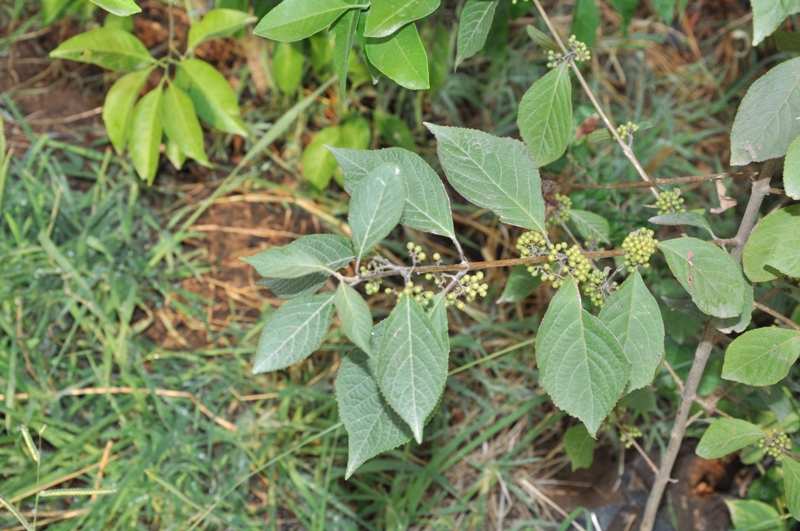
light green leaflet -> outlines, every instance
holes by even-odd
[[[302,43],[288,42],[278,42],[274,49],[272,66],[273,76],[278,87],[284,94],[290,95],[296,92],[300,85],[304,71],[305,59],[305,54],[303,51]]]
[[[126,72],[130,72],[141,69],[154,64],[155,60],[141,41],[130,33],[118,28],[107,27],[96,29],[82,33],[64,42],[49,54],[52,59],[65,59],[94,64],[110,70]]]
[[[571,85],[568,62],[563,62],[532,85],[521,99],[518,112],[517,123],[521,135],[529,149],[534,162],[538,168],[559,159],[564,153],[569,141],[572,123]]]
[[[372,0],[369,16],[366,21],[365,36],[373,38],[387,37],[406,24],[425,17],[432,13],[440,5],[440,0]]]
[[[790,458],[786,458],[783,462],[783,472],[784,478],[785,494],[787,505],[792,515],[796,520],[800,520],[800,463]]]
[[[606,218],[592,212],[576,209],[570,209],[569,214],[569,219],[583,238],[587,240],[593,239],[602,242],[609,243],[610,228]]]
[[[696,449],[696,454],[705,459],[719,458],[759,441],[766,436],[763,430],[752,424],[743,420],[726,418],[716,420],[708,427]]]
[[[399,222],[404,206],[405,189],[400,167],[390,163],[381,166],[373,171],[357,185],[353,192],[349,210],[348,220],[352,234],[356,258],[360,259],[375,245],[385,238]]]
[[[693,238],[678,238],[659,243],[659,247],[662,251],[673,274],[691,296],[693,301],[704,314],[722,318],[732,318],[741,315],[744,305],[744,285],[745,281],[738,264],[730,255],[711,243]]]
[[[401,169],[406,191],[406,201],[400,221],[403,225],[420,230],[454,238],[455,234],[449,200],[442,182],[439,177],[421,157],[401,148],[390,148],[372,151],[356,150],[337,148],[329,148],[343,169],[345,190],[351,193],[359,182],[378,167],[389,162],[396,163]]]
[[[141,12],[141,8],[132,0],[90,0],[95,4],[115,15],[122,17]]]
[[[800,135],[792,143],[788,149],[784,165],[784,172],[783,176],[785,193],[790,197],[796,200],[800,200]]]
[[[269,12],[259,23],[254,30],[254,34],[273,40],[287,42],[297,41],[309,37],[327,27],[345,12],[356,7],[360,4],[359,0],[284,0]]]
[[[240,117],[240,110],[234,93],[227,81],[218,70],[206,62],[196,59],[187,59],[179,63],[174,82],[189,95],[200,118],[214,127],[222,131],[243,136],[249,136],[247,130]]]
[[[486,41],[499,0],[467,0],[460,14],[457,42],[457,55],[455,63],[456,68],[465,59],[470,57],[482,49]]]
[[[162,137],[162,117],[161,110],[162,90],[160,85],[146,94],[135,107],[131,119],[131,129],[128,142],[128,147],[135,170],[141,179],[151,184],[155,177],[159,159],[159,149]]]
[[[653,217],[648,220],[651,223],[661,225],[687,225],[705,229],[713,237],[713,232],[709,223],[704,216],[696,212],[676,212]]]
[[[751,330],[736,338],[727,348],[722,373],[723,378],[744,383],[753,386],[766,386],[775,384],[787,376],[792,366],[800,356],[800,331],[777,328],[773,326]]]
[[[253,368],[253,374],[279,370],[302,361],[314,352],[321,344],[328,330],[332,318],[334,293],[328,292],[290,300],[273,313],[265,324],[256,351],[256,357]]]
[[[724,500],[730,512],[733,529],[771,531],[786,531],[786,524],[783,517],[780,516],[774,507],[758,500],[747,500],[732,499],[734,500]]]
[[[658,304],[647,288],[637,270],[633,272],[619,288],[607,300],[598,317],[619,342],[627,359],[632,365],[631,375],[626,387],[627,392],[644,387],[650,384],[660,363],[664,347],[665,332],[661,313]]]
[[[253,256],[243,257],[242,260],[250,264],[263,276],[271,278],[293,279],[320,272],[331,274],[331,270],[317,255],[295,244],[291,244],[281,247],[274,247]]]
[[[388,403],[409,426],[416,440],[421,443],[424,425],[430,413],[434,410],[443,391],[446,379],[448,356],[448,351],[441,341],[440,335],[423,309],[409,296],[405,296],[397,304],[387,319],[381,342],[378,349],[377,372],[379,385],[383,395]]]
[[[336,383],[336,396],[339,407],[339,412],[349,436],[348,451],[348,461],[345,479],[349,478],[361,464],[374,456],[403,444],[412,438],[411,430],[386,402],[378,387],[376,362],[363,352],[356,350],[345,357],[340,366]]]
[[[477,130],[441,126],[425,123],[438,140],[438,156],[453,187],[465,198],[479,207],[491,209],[506,223],[546,232],[544,220],[545,209],[539,173],[525,145],[517,140],[506,138],[499,138]]]
[[[744,247],[742,259],[745,274],[752,282],[765,282],[777,278],[778,272],[768,264],[773,258],[785,236],[800,229],[800,205],[794,205],[774,212],[763,218],[753,231]]]
[[[201,43],[208,40],[227,37],[232,35],[249,24],[258,20],[245,12],[237,9],[212,9],[205,15],[201,21],[197,22],[190,27],[188,38],[188,51],[192,51]]]
[[[110,89],[106,97],[102,115],[108,136],[117,153],[121,154],[125,148],[130,130],[132,111],[142,89],[154,67],[127,74],[119,78]]]
[[[370,336],[372,329],[372,319],[368,305],[357,291],[344,282],[340,282],[335,295],[334,304],[342,324],[342,332],[363,351],[373,357],[372,350],[370,346]]]
[[[794,58],[777,65],[751,85],[738,109],[731,133],[731,164],[740,166],[756,161],[762,161],[785,156],[790,145],[800,133],[800,122],[796,119],[800,114],[800,58]]]
[[[292,242],[289,246],[300,247],[316,257],[330,269],[335,271],[345,266],[355,259],[351,241],[341,236],[329,234],[312,234],[300,238]],[[324,285],[330,274],[326,272],[318,272],[292,279],[281,279],[266,277],[259,280],[257,284],[269,287],[276,296],[286,299],[290,299],[309,295],[315,292]]]
[[[318,131],[315,137],[306,147],[303,152],[302,160],[303,166],[303,175],[306,180],[315,190],[322,191],[327,187],[337,167],[337,161],[331,154],[326,147],[326,145],[337,145],[341,142],[342,132],[340,126],[331,126]]]
[[[210,165],[204,147],[203,132],[190,97],[181,89],[176,84],[170,83],[163,96],[161,108],[164,132],[169,139],[178,146],[181,152],[193,159],[206,166]]]
[[[800,12],[800,0],[751,0],[753,12],[753,46],[757,45],[774,32],[777,28],[789,15]]]
[[[564,435],[563,441],[565,450],[570,461],[572,471],[583,468],[589,468],[593,461],[595,443],[595,439],[589,434],[586,428],[583,424],[579,424],[568,429]]]
[[[430,88],[427,55],[414,22],[410,23],[395,33],[387,37],[377,38],[366,38],[366,54],[374,67],[403,87],[413,90],[422,90]]]
[[[347,70],[351,50],[355,40],[360,16],[360,10],[350,10],[345,13],[331,25],[330,32],[331,39],[333,40],[333,53],[334,67],[336,72],[339,77],[341,93],[346,94]]]
[[[564,283],[550,303],[538,332],[536,342],[536,357],[540,373],[539,382],[551,397],[555,405],[584,422],[590,435],[595,436],[602,422],[620,398],[631,373],[631,365],[627,359],[619,342],[600,320],[582,309],[577,283],[570,277]]]

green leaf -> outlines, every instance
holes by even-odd
[[[627,36],[627,30],[629,25],[638,6],[639,0],[610,0],[610,2],[615,9],[621,14],[621,27],[624,36]]]
[[[800,57],[779,64],[751,85],[738,109],[731,133],[731,165],[743,166],[753,162],[786,156],[790,144],[800,135],[800,121],[796,120],[800,113]]]
[[[659,244],[671,271],[691,296],[693,301],[703,313],[720,318],[738,317],[744,310],[744,278],[737,263],[730,255],[711,243],[693,238],[676,238]]]
[[[423,27],[422,38],[426,48],[429,64],[429,72],[430,86],[429,91],[433,94],[437,93],[442,87],[447,78],[450,68],[450,63],[452,59],[452,52],[453,44],[449,29],[440,25],[433,25],[429,24]],[[415,147],[412,151],[417,151]]]
[[[445,298],[443,294],[439,292],[432,300],[432,305],[427,311],[428,316],[434,329],[439,333],[442,344],[449,353],[450,346],[449,331],[449,327],[445,302]]]
[[[632,365],[630,377],[626,387],[626,393],[650,385],[661,361],[664,345],[665,332],[660,309],[656,301],[647,288],[637,269],[622,284],[607,300],[598,317],[619,342],[627,359]]]
[[[760,428],[744,420],[723,418],[711,423],[701,439],[696,449],[697,455],[705,459],[713,459],[720,458],[763,439],[766,435]]]
[[[400,223],[411,228],[454,238],[455,234],[449,200],[442,182],[439,177],[421,157],[409,151],[397,148],[370,151],[330,148],[344,172],[344,186],[346,191],[352,194],[356,186],[368,175],[383,164],[395,163],[402,169],[402,177],[405,183],[406,199]]]
[[[292,242],[290,246],[300,247],[315,256],[331,270],[335,271],[346,266],[355,258],[351,241],[341,236],[329,234],[312,234],[300,238]],[[268,287],[277,296],[284,299],[291,299],[312,294],[325,284],[331,274],[324,272],[317,272],[293,279],[281,279],[266,277],[259,280],[256,284]]]
[[[381,394],[377,382],[377,363],[364,353],[356,349],[345,357],[341,364],[336,382],[336,396],[339,406],[339,412],[349,436],[348,451],[348,461],[345,479],[349,479],[359,466],[376,455],[408,442],[412,436],[411,430],[388,404]]]
[[[490,30],[494,14],[500,0],[467,0],[460,14],[459,25],[457,37],[457,54],[455,68],[459,66],[462,61],[472,56],[483,48]]]
[[[786,531],[786,524],[775,508],[763,502],[755,500],[724,500],[729,510],[734,528],[734,530],[739,529],[750,531]]]
[[[293,279],[315,273],[322,272],[329,274],[333,271],[314,253],[298,245],[291,244],[281,247],[274,247],[252,256],[240,258],[255,268],[259,274],[267,278]]]
[[[753,23],[754,29],[753,42],[753,46],[757,45],[774,32],[777,28],[789,15],[800,12],[800,0],[751,0],[753,11]]]
[[[410,23],[395,33],[387,37],[379,38],[366,38],[366,54],[374,67],[403,87],[413,90],[421,90],[430,88],[427,55],[415,25]]]
[[[369,148],[372,140],[372,133],[369,121],[361,116],[355,116],[344,123],[340,127],[342,133],[340,142],[338,146],[344,148],[359,150],[365,150]]]
[[[287,42],[297,41],[309,37],[327,27],[344,13],[359,6],[359,0],[284,0],[269,12],[259,23],[254,30],[254,34],[273,40]]]
[[[790,197],[796,200],[800,200],[800,135],[789,146],[784,165],[784,172],[783,176],[785,193]]]
[[[560,51],[560,48],[556,42],[548,35],[534,26],[532,25],[526,25],[526,31],[531,39],[545,50],[552,51]],[[579,3],[584,0],[578,0]],[[573,19],[573,25],[574,23],[574,17]],[[572,33],[575,34],[574,30]]]
[[[279,370],[302,361],[319,348],[328,330],[332,318],[334,293],[328,292],[295,299],[287,302],[272,314],[265,324],[256,351],[256,357],[252,371],[254,374]]]
[[[333,47],[331,46],[330,37],[327,30],[323,30],[311,36],[308,40],[310,49],[309,56],[313,71],[319,76],[326,75],[328,66],[332,63],[333,58]]]
[[[198,59],[190,59],[179,62],[174,82],[190,96],[198,116],[207,123],[222,131],[246,137],[249,136],[244,123],[240,117],[241,112],[236,100],[236,96],[224,76],[210,64]]]
[[[112,27],[116,28],[121,29],[128,32],[133,33],[134,29],[133,16],[118,16],[110,13],[106,15],[106,16],[103,22],[103,27]]]
[[[273,76],[279,89],[285,94],[292,94],[297,91],[300,85],[304,71],[305,61],[305,55],[302,49],[302,43],[278,42],[275,46],[273,56],[272,66]]]
[[[768,267],[768,263],[774,256],[785,235],[795,233],[800,227],[800,205],[794,205],[774,212],[763,218],[753,231],[744,247],[742,260],[745,274],[752,282],[764,282],[776,279],[779,274],[772,267]]]
[[[128,72],[142,69],[154,64],[155,60],[141,41],[130,33],[118,28],[109,27],[91,30],[80,34],[64,42],[49,54],[52,59],[66,59],[81,62],[94,64],[110,70]]]
[[[675,14],[676,0],[651,0],[656,11],[664,22],[669,25],[673,21]]]
[[[497,301],[497,304],[508,303],[517,303],[522,301],[530,295],[534,290],[540,286],[542,282],[540,276],[534,277],[527,271],[527,267],[523,265],[518,265],[513,267],[507,281],[504,289],[500,297]]]
[[[355,345],[372,357],[372,351],[370,347],[370,336],[372,329],[372,318],[368,305],[357,291],[344,282],[340,282],[335,295],[334,304],[342,324],[342,331]]]
[[[448,353],[441,341],[440,334],[435,328],[427,315],[413,298],[405,295],[397,304],[386,321],[385,329],[378,351],[377,372],[380,389],[389,404],[410,427],[417,442],[421,444],[423,429],[428,415],[434,410],[443,391],[447,372]]]
[[[555,405],[583,421],[592,437],[596,434],[602,422],[620,398],[631,373],[631,365],[626,358],[621,345],[601,321],[582,309],[578,286],[570,276],[552,300],[543,319],[536,338],[536,357],[540,373],[539,382],[552,398]]]
[[[787,505],[792,515],[796,520],[800,520],[800,463],[790,457],[783,460],[783,470],[785,493]]]
[[[713,232],[709,223],[704,216],[696,212],[678,212],[674,213],[665,214],[653,217],[648,220],[649,222],[654,224],[671,226],[676,225],[686,225],[706,229],[713,238]]]
[[[41,11],[40,11],[42,27],[46,27],[50,25],[55,21],[59,19],[67,8],[73,8],[81,3],[74,0],[41,0]]]
[[[359,20],[357,30],[357,36],[361,50],[364,63],[366,65],[373,83],[374,84],[378,83],[381,74],[371,61],[367,52],[367,39],[364,35],[364,32],[366,24],[366,20],[369,14],[369,10],[360,11]]]
[[[143,97],[134,108],[131,119],[131,128],[128,143],[128,149],[135,169],[140,178],[150,184],[154,181],[160,155],[159,151],[162,137],[162,118],[161,111],[162,89],[158,86]]]
[[[188,35],[188,51],[192,51],[201,43],[211,39],[228,37],[234,34],[241,29],[256,21],[257,19],[242,11],[233,9],[212,9],[205,15],[201,21],[197,22],[191,26]]]
[[[589,468],[593,461],[595,443],[595,439],[591,436],[583,424],[579,424],[570,428],[565,432],[563,441],[566,453],[570,461],[572,471],[583,468]]]
[[[375,245],[388,236],[400,220],[405,203],[402,199],[405,195],[405,190],[402,173],[399,165],[388,163],[375,169],[355,187],[350,204],[348,220],[351,229],[356,256],[359,260]]]
[[[326,147],[328,145],[336,145],[340,143],[342,135],[340,126],[333,126],[318,131],[313,141],[307,145],[302,155],[303,171],[303,175],[306,180],[312,187],[318,191],[324,190],[328,185],[337,167],[337,161]]]
[[[600,13],[594,0],[577,0],[573,11],[571,27],[570,33],[576,36],[577,40],[586,44],[589,49],[593,47],[596,41],[597,31],[599,29],[601,20]]]
[[[373,0],[371,6],[369,15],[366,21],[365,36],[373,38],[387,37],[406,24],[425,17],[432,13],[440,4],[440,0]]]
[[[722,373],[722,377],[728,380],[737,381],[753,386],[763,386],[774,385],[785,377],[800,355],[800,332],[776,327],[767,327],[749,331],[738,337],[727,347]]]
[[[790,277],[800,277],[800,224],[795,217],[782,234],[779,239],[772,255],[768,260],[766,265]]]
[[[129,134],[133,108],[153,68],[143,70],[124,75],[117,80],[108,92],[103,108],[103,119],[109,138],[117,153],[122,154],[126,146]]]
[[[187,156],[183,153],[175,142],[171,141],[169,137],[167,137],[165,143],[165,154],[172,165],[178,170],[182,168],[184,164]]]
[[[424,123],[438,140],[438,155],[449,180],[455,189],[465,198],[476,205],[494,211],[503,222],[546,232],[544,220],[545,209],[539,173],[525,145],[515,139],[499,138],[477,130],[440,126]]]
[[[91,0],[91,2],[111,13],[118,16],[126,16],[141,12],[141,8],[132,0]]]
[[[800,52],[800,34],[781,31],[778,31],[773,34],[775,40],[776,46],[780,52]]]
[[[209,162],[204,148],[203,133],[191,99],[181,88],[171,82],[163,96],[161,108],[164,131],[169,139],[178,146],[181,152],[202,164],[208,166]]]
[[[351,50],[356,37],[360,14],[360,10],[351,10],[343,14],[330,28],[330,35],[333,41],[333,53],[334,69],[339,77],[341,94],[345,94],[346,90],[347,72]]]
[[[609,224],[606,218],[592,212],[575,209],[570,209],[569,214],[569,219],[575,226],[577,230],[583,238],[587,240],[592,239],[607,243],[609,242],[610,230]]]
[[[569,140],[572,123],[571,83],[568,62],[563,62],[533,84],[521,99],[518,112],[517,123],[522,137],[527,145],[536,166],[541,167],[560,158],[566,150]]]
[[[721,332],[725,334],[729,334],[733,332],[740,333],[744,331],[749,325],[751,320],[754,302],[754,289],[751,283],[744,282],[744,299],[743,310],[739,317],[724,319],[713,317],[711,320],[714,326]]]
[[[393,114],[382,111],[376,111],[373,116],[375,124],[378,130],[387,143],[393,146],[399,147],[414,152],[418,150],[412,134],[406,122]]]

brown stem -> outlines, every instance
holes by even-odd
[[[777,312],[771,308],[760,303],[756,301],[754,304],[755,307],[762,311],[783,322],[792,328],[796,330],[800,330],[800,326],[787,317]]]
[[[731,251],[731,255],[740,263],[743,250],[756,222],[761,205],[765,196],[769,194],[770,184],[772,176],[777,164],[777,159],[771,159],[766,161],[761,172],[758,179],[752,185],[751,196],[749,201],[738,232],[735,238],[738,242],[735,248]]]
[[[605,184],[607,185],[575,183],[562,183],[555,181],[551,182],[562,185],[580,189],[621,189],[635,187],[649,187],[655,185],[659,186],[691,182],[731,178],[746,177],[753,179],[759,175],[757,172],[735,172],[733,173],[724,173],[695,176],[687,176],[665,179],[658,179],[645,182],[623,183]]]

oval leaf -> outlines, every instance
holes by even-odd
[[[537,288],[541,285],[542,281],[540,276],[534,277],[527,271],[527,267],[523,265],[518,265],[513,267],[500,297],[497,301],[497,304],[506,303],[516,303],[520,302],[526,298]]]
[[[140,178],[150,184],[154,180],[160,155],[159,151],[162,137],[162,123],[161,110],[162,90],[160,85],[146,94],[135,107],[131,119],[131,129],[128,144],[128,149],[135,169]]]
[[[689,292],[693,301],[703,313],[720,318],[732,318],[742,314],[744,303],[744,279],[738,264],[730,255],[711,243],[693,238],[678,238],[659,243],[659,247],[664,254],[671,271],[684,288]]]
[[[413,436],[408,426],[391,408],[381,394],[377,381],[377,363],[364,353],[356,350],[345,357],[340,366],[336,383],[336,396],[339,406],[339,412],[349,436],[348,451],[348,461],[345,479],[349,478],[359,466],[374,456],[408,442]]]
[[[660,363],[664,347],[665,332],[660,309],[656,301],[647,288],[637,269],[607,300],[598,317],[620,343],[627,359],[632,365],[631,375],[626,387],[627,393],[650,384]]]
[[[357,291],[344,282],[340,282],[334,300],[335,307],[342,323],[342,329],[345,335],[363,351],[372,356],[372,351],[370,345],[370,336],[372,329],[372,319],[368,305]]]
[[[783,517],[779,515],[776,509],[772,506],[757,500],[735,500],[724,500],[730,513],[734,531],[740,529],[750,531],[786,531],[786,524]]]
[[[722,373],[723,378],[744,383],[753,386],[766,386],[775,384],[786,377],[791,367],[800,356],[800,332],[776,327],[767,327],[749,331],[735,339],[727,348]]]
[[[572,15],[572,20],[570,33],[576,36],[578,40],[586,44],[588,48],[592,48],[596,42],[597,32],[600,26],[601,20],[600,12],[594,0],[576,0]],[[554,51],[560,51],[559,48]]]
[[[800,520],[800,463],[790,457],[783,460],[783,469],[785,492],[787,505],[792,515],[796,520]]]
[[[254,30],[254,34],[273,40],[287,42],[297,41],[308,37],[326,28],[345,12],[356,7],[360,4],[360,0],[284,0],[269,12],[259,23]]]
[[[153,69],[149,68],[122,76],[116,81],[107,94],[104,104],[102,115],[109,139],[116,150],[120,155],[124,151],[129,135],[133,108],[146,81]]]
[[[375,38],[386,37],[392,34],[404,25],[427,16],[439,7],[440,0],[373,0],[366,23],[365,36]]]
[[[748,90],[738,109],[731,133],[731,164],[741,166],[753,162],[782,157],[786,154],[790,145],[800,134],[800,121],[796,120],[800,113],[800,58],[794,58],[778,65],[756,81]]]
[[[258,20],[245,12],[237,9],[220,9],[211,9],[201,20],[190,27],[188,38],[188,50],[191,51],[201,43],[205,41],[217,38],[222,38],[230,36],[249,24]]]
[[[240,110],[236,100],[236,96],[227,81],[218,70],[206,62],[196,59],[190,59],[179,62],[174,82],[190,96],[198,116],[207,123],[222,131],[243,136],[249,136],[247,130],[240,117]]]
[[[323,272],[328,275],[333,271],[318,257],[300,246],[290,244],[282,247],[275,247],[249,257],[240,258],[254,267],[259,274],[268,278],[293,279],[315,273]]]
[[[389,37],[366,39],[366,53],[372,65],[380,71],[403,87],[413,90],[422,90],[430,88],[427,55],[415,25],[410,23]]]
[[[796,0],[751,0],[753,12],[753,46],[757,45],[774,32],[777,28],[789,15],[800,12],[800,3]]]
[[[754,301],[754,289],[751,283],[744,282],[744,298],[743,311],[741,315],[735,318],[723,319],[714,317],[711,320],[714,326],[721,332],[725,334],[729,334],[733,332],[740,333],[744,331],[750,324],[752,316]]]
[[[563,62],[531,86],[520,101],[517,120],[517,124],[521,135],[530,150],[534,162],[539,168],[554,161],[563,155],[569,142],[572,120],[571,82],[568,62]]]
[[[300,85],[304,71],[305,55],[302,48],[301,43],[294,43],[280,42],[275,45],[273,56],[273,76],[278,87],[284,94],[292,94],[297,91]]]
[[[421,443],[423,430],[428,415],[434,410],[443,391],[446,379],[448,353],[430,319],[413,297],[405,296],[397,304],[386,321],[383,337],[378,350],[377,372],[380,389],[389,404],[410,427],[417,442]]]
[[[578,286],[570,276],[564,283],[550,303],[537,335],[536,344],[536,357],[540,372],[539,382],[552,398],[555,405],[583,422],[591,435],[594,437],[602,422],[619,399],[631,374],[631,365],[628,361],[619,342],[600,320],[582,309]]]
[[[314,352],[321,344],[328,330],[332,318],[334,293],[328,292],[296,299],[287,302],[272,314],[264,326],[256,351],[256,357],[252,371],[254,374],[279,370],[302,361]]]
[[[784,235],[800,227],[800,204],[776,211],[763,218],[750,235],[744,247],[742,259],[745,274],[752,282],[764,282],[776,279],[779,273],[772,268],[767,266],[767,262],[772,259]]]
[[[341,143],[341,127],[337,126],[333,126],[320,130],[313,139],[306,147],[303,152],[302,160],[303,166],[303,176],[313,188],[319,191],[324,190],[328,185],[337,167],[337,161],[325,146],[331,144],[335,145]]]
[[[178,146],[181,152],[204,165],[208,166],[209,162],[205,151],[203,139],[203,132],[191,99],[185,92],[176,85],[171,83],[164,94],[161,106],[164,131],[169,139]]]
[[[565,432],[563,441],[565,450],[571,465],[572,471],[583,468],[589,468],[593,461],[595,443],[595,439],[589,434],[586,428],[583,424],[579,424],[570,428]]]
[[[723,457],[731,453],[763,439],[767,435],[758,427],[744,420],[724,418],[714,421],[708,427],[696,449],[697,455],[705,459],[714,459]]]
[[[486,41],[499,0],[467,0],[460,14],[459,25],[457,37],[457,54],[455,68],[464,60],[470,57],[482,49]]]
[[[95,4],[109,12],[121,17],[130,15],[141,12],[141,8],[132,0],[90,0]]]
[[[696,212],[677,212],[656,216],[651,218],[647,221],[654,224],[671,226],[676,225],[686,225],[706,229],[713,238],[713,233],[710,224],[704,216]]]
[[[790,277],[800,277],[800,216],[794,216],[791,223],[787,225],[786,230],[782,232],[772,255],[767,261],[766,265]]]
[[[534,165],[529,152],[523,143],[509,138],[499,138],[477,130],[440,126],[424,123],[438,140],[438,156],[451,184],[465,198],[479,207],[491,209],[500,217],[503,222],[546,233],[544,219],[545,209],[539,172]]]
[[[404,206],[403,198],[405,193],[401,170],[398,165],[389,163],[378,167],[359,183],[353,191],[348,218],[353,238],[356,258],[360,259],[375,245],[385,238],[399,222]]]
[[[359,182],[380,166],[387,163],[396,163],[401,169],[406,191],[406,200],[400,222],[408,227],[453,238],[455,237],[450,203],[441,179],[425,161],[417,155],[401,148],[392,148],[370,151],[336,148],[328,147],[344,171],[344,189],[351,194]]]
[[[128,72],[138,70],[154,64],[155,60],[141,41],[130,33],[119,28],[103,27],[82,33],[64,42],[49,54],[52,59],[65,59],[94,64],[110,70]]]
[[[588,240],[593,239],[602,242],[609,243],[610,227],[606,218],[592,212],[576,209],[570,209],[569,214],[569,219],[575,226],[577,230],[584,239]]]

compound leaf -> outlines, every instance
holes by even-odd
[[[570,276],[564,283],[550,303],[537,335],[536,344],[536,357],[540,372],[540,383],[552,398],[555,405],[583,421],[589,433],[594,436],[605,418],[621,396],[631,373],[631,365],[626,358],[621,345],[614,336],[600,320],[582,309],[578,286]]]
[[[162,119],[161,110],[162,90],[160,86],[147,93],[135,106],[131,118],[131,129],[128,141],[128,147],[134,168],[141,179],[150,184],[154,180],[160,155],[159,150],[162,137]]]
[[[405,191],[401,169],[397,164],[387,163],[375,169],[355,187],[353,191],[348,218],[353,238],[356,258],[360,259],[376,244],[385,238],[398,223],[403,212]]]
[[[328,330],[332,318],[334,293],[328,292],[295,299],[287,302],[272,314],[264,326],[256,351],[256,357],[252,371],[254,374],[279,370],[302,361],[314,352],[321,344]]]
[[[577,230],[583,238],[587,240],[592,239],[602,242],[609,243],[610,229],[609,224],[606,218],[592,212],[576,209],[570,209],[569,214],[569,219],[575,226]]]
[[[408,442],[412,436],[411,430],[389,405],[381,394],[377,381],[377,362],[361,351],[356,350],[345,357],[340,366],[336,383],[336,395],[339,406],[339,412],[349,436],[348,451],[348,461],[345,479],[349,478],[359,466],[374,456]]]
[[[188,35],[188,50],[191,51],[201,43],[211,39],[228,37],[232,35],[249,24],[255,22],[257,19],[251,16],[246,12],[235,9],[229,9],[220,8],[210,10],[201,21],[197,22],[191,26]]]
[[[102,117],[110,140],[116,151],[120,154],[124,151],[129,135],[133,108],[153,68],[149,68],[127,74],[119,78],[109,90],[104,103]]]
[[[598,317],[619,342],[627,359],[632,365],[631,375],[626,387],[626,393],[646,386],[650,384],[660,363],[664,346],[665,331],[660,309],[657,302],[647,288],[637,269],[626,280],[607,300]]]
[[[508,138],[499,138],[480,131],[454,127],[446,127],[425,123],[438,140],[438,154],[448,178],[455,189],[468,200],[480,207],[491,209],[506,223],[546,232],[544,220],[545,209],[540,176],[524,143]]]
[[[440,4],[440,0],[373,0],[365,26],[365,36],[374,38],[387,37],[406,24],[425,17],[432,13]]]
[[[593,461],[595,444],[595,440],[589,433],[583,424],[579,424],[570,428],[565,432],[563,441],[565,450],[570,462],[572,471],[583,468],[589,468]]]
[[[523,139],[527,145],[536,166],[541,167],[560,158],[564,153],[568,144],[572,125],[572,108],[571,95],[572,91],[568,63],[564,62],[531,85],[520,101],[517,120],[517,124]]]
[[[412,90],[424,90],[430,87],[427,55],[415,25],[410,23],[395,33],[387,37],[377,38],[366,38],[366,53],[371,64],[381,72],[402,86]]]
[[[95,4],[109,12],[121,17],[130,15],[141,12],[141,8],[132,0],[90,0]]]
[[[729,380],[741,382],[753,386],[763,386],[774,385],[786,376],[792,366],[800,356],[800,332],[776,327],[766,327],[749,331],[738,337],[728,346],[722,371],[722,377]]]
[[[212,126],[222,131],[246,137],[248,133],[244,123],[240,117],[240,111],[235,94],[224,76],[210,64],[198,59],[187,59],[179,63],[174,82],[189,95],[199,117]]]
[[[168,87],[163,96],[161,108],[164,132],[171,141],[178,146],[181,152],[204,165],[208,166],[209,162],[204,147],[203,132],[191,99],[185,92],[176,85],[171,83]]]
[[[697,455],[705,459],[713,459],[720,458],[763,439],[767,435],[760,428],[744,420],[723,418],[711,423],[698,444],[696,451]]]
[[[326,28],[344,13],[359,6],[360,0],[284,0],[264,16],[254,30],[254,34],[277,41],[292,42],[306,38]]]
[[[130,33],[118,28],[104,27],[82,33],[65,41],[49,54],[52,59],[65,59],[94,64],[110,70],[128,72],[138,70],[154,64],[155,60],[141,41]]]
[[[406,191],[406,200],[400,222],[408,227],[449,237],[455,237],[450,203],[441,179],[421,157],[407,150],[400,148],[392,148],[370,151],[336,148],[329,148],[344,171],[344,187],[347,192],[352,194],[358,183],[381,165],[388,163],[396,163],[401,169]]]
[[[370,336],[372,329],[372,319],[368,305],[357,291],[344,282],[340,282],[334,300],[335,307],[342,323],[342,329],[344,333],[351,341],[363,351],[372,356],[372,350],[370,346]]]
[[[786,241],[785,237],[800,230],[800,205],[795,205],[775,211],[763,218],[753,231],[745,245],[742,258],[744,271],[748,278],[754,282],[764,282],[776,279],[779,273],[767,263],[772,260],[782,243]]]
[[[659,243],[659,247],[664,254],[670,269],[682,286],[689,292],[693,301],[703,313],[720,318],[732,318],[742,314],[744,307],[744,278],[737,263],[730,255],[711,243],[693,238],[678,238]]]
[[[800,0],[751,0],[753,12],[753,46],[757,45],[774,32],[777,28],[789,15],[800,12]]]
[[[410,427],[415,439],[421,443],[423,430],[426,420],[437,404],[446,380],[448,351],[441,341],[440,335],[425,312],[411,296],[405,296],[397,304],[387,319],[381,342],[378,351],[377,370],[379,386],[388,403]]]
[[[455,68],[464,60],[470,57],[482,49],[487,39],[497,5],[499,4],[499,0],[467,0],[461,12],[457,37],[457,54]]]

